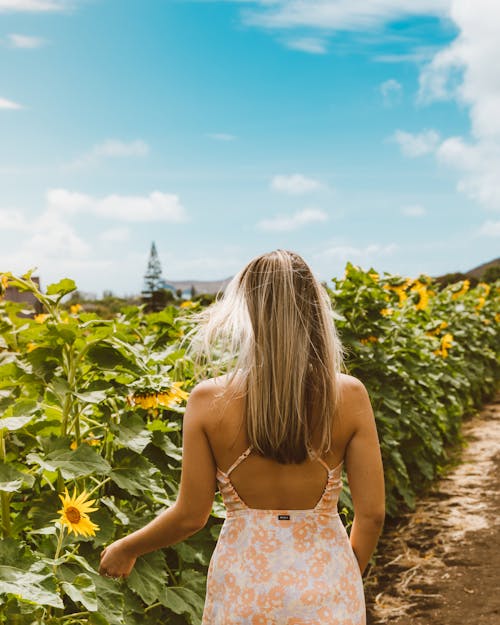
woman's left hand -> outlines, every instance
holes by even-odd
[[[100,557],[101,559],[99,569],[99,574],[113,578],[120,578],[128,577],[134,566],[137,558],[129,549],[123,539],[119,539],[108,546],[102,551]]]

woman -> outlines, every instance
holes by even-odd
[[[182,475],[177,502],[141,529],[103,549],[99,572],[113,576],[128,576],[138,556],[181,541],[202,528],[210,515],[215,489],[219,488],[228,512],[209,566],[203,625],[365,625],[366,619],[362,575],[376,546],[384,522],[385,504],[383,469],[375,421],[367,391],[358,379],[342,373],[342,350],[333,323],[330,299],[303,259],[293,252],[279,250],[254,258],[229,284],[223,297],[201,314],[193,344],[232,358],[230,373],[201,382],[191,392],[184,417]],[[355,513],[349,538],[338,514],[337,503],[342,486],[341,471],[345,466]]]

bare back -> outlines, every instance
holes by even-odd
[[[262,457],[253,452],[231,472],[230,479],[240,497],[248,507],[263,509],[311,509],[317,504],[325,488],[327,480],[327,470],[317,459],[307,460],[300,464],[283,465],[273,460]],[[250,445],[245,433],[244,420],[244,400],[227,389],[224,397],[214,398],[209,418],[205,421],[205,429],[216,465],[221,471],[226,472],[233,463]],[[323,459],[331,469],[337,466],[343,461],[350,481],[352,475],[354,484],[362,482],[355,478],[356,463],[361,461],[362,449],[356,457],[349,458],[349,446],[360,426],[359,414],[356,408],[356,398],[353,392],[353,383],[360,382],[350,376],[341,374],[340,386],[341,396],[339,415],[332,432],[333,448]],[[213,381],[214,390],[220,390],[225,382],[224,377]],[[372,436],[371,445],[376,447],[374,458],[379,454],[378,440],[374,441]],[[313,449],[317,443],[313,434]]]

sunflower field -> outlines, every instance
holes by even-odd
[[[146,524],[177,499],[182,453],[182,412],[194,379],[194,368],[180,344],[190,326],[189,311],[201,305],[192,301],[146,315],[141,308],[126,307],[112,319],[102,319],[78,305],[68,307],[64,298],[77,288],[72,280],[64,279],[41,292],[28,273],[23,276],[0,274],[0,296],[8,285],[34,293],[45,311],[33,317],[22,305],[0,300],[0,625],[195,625],[201,621],[207,568],[225,512],[218,493],[207,526],[187,540],[139,558],[129,578],[116,581],[97,574],[102,547]],[[388,517],[415,506],[415,496],[434,480],[450,460],[450,447],[460,442],[460,423],[498,387],[499,361],[500,282],[471,287],[467,280],[442,289],[425,275],[414,280],[347,265],[345,276],[326,285],[334,304],[336,323],[347,351],[348,372],[365,382],[373,404],[383,454]],[[352,507],[346,480],[339,507],[348,528],[352,520]]]

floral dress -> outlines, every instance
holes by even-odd
[[[321,458],[317,458],[328,472],[328,479],[323,494],[313,509],[262,509],[250,508],[242,501],[231,482],[229,475],[251,452],[251,445],[233,464],[226,473],[217,468],[217,481],[227,512],[208,570],[207,589],[202,625],[366,625],[366,613],[364,591],[360,570],[346,531],[337,511],[337,501],[342,488],[342,462],[331,470]]]

